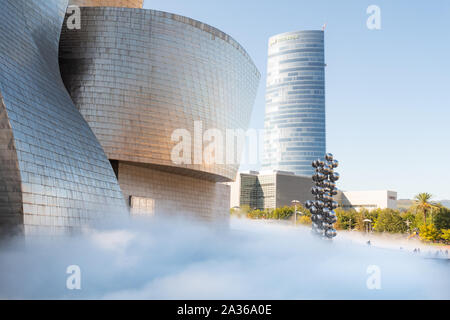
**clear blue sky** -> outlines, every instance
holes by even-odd
[[[450,0],[422,1],[398,0],[308,0],[219,0],[145,0],[145,8],[167,11],[187,16],[212,25],[231,35],[245,47],[262,74],[262,78],[250,126],[254,128],[264,128],[264,100],[268,37],[283,32],[308,29],[320,29],[326,21],[327,99],[327,147],[341,162],[340,172],[343,177],[338,186],[344,190],[390,189],[399,192],[399,198],[410,198],[418,192],[431,192],[437,200],[450,198],[450,41]],[[373,3],[381,8],[382,30],[369,30],[366,26],[366,8]]]

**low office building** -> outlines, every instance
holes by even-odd
[[[245,173],[239,173],[235,182],[230,183],[231,189],[231,195],[230,208],[235,207],[257,209],[261,210],[278,208],[286,206],[290,206],[293,200],[297,200],[303,203],[307,200],[312,200],[311,189],[313,185],[311,177],[295,175],[295,173],[283,171],[269,171],[263,172],[252,171]]]
[[[366,209],[370,210],[375,209],[397,209],[397,192],[393,191],[383,190],[378,191],[345,191],[339,192],[335,199],[339,204],[339,206],[345,209],[355,209],[357,210]]]

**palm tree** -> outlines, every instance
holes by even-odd
[[[427,223],[427,213],[434,210],[439,208],[439,206],[432,202],[431,201],[432,195],[428,193],[418,193],[414,198],[415,202],[413,206],[416,210],[424,212],[423,213],[425,226]]]

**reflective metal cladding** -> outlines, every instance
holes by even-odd
[[[102,213],[109,213],[126,209],[120,189],[108,159],[87,123],[74,105],[61,80],[58,62],[58,45],[61,27],[68,0],[2,0],[0,14],[0,198],[0,225],[10,231],[14,229],[27,233],[44,228],[55,232],[68,231],[82,226]]]
[[[262,168],[295,172],[296,174],[312,176],[313,172],[311,165],[312,161],[325,155],[326,145],[325,110],[325,71],[324,48],[324,31],[299,31],[277,35],[269,39],[269,53],[266,96],[265,141],[265,155]]]
[[[200,140],[205,129],[219,129],[224,135],[227,129],[247,129],[260,77],[258,70],[244,49],[232,38],[219,30],[195,20],[169,13],[140,9],[142,1],[74,0],[70,2],[81,6],[81,29],[68,30],[64,21],[68,0],[2,0],[0,14],[0,228],[28,233],[44,230],[54,233],[70,232],[106,215],[127,213],[127,202],[132,214],[189,213],[196,217],[217,220],[228,218],[229,187],[221,183],[235,178],[239,164],[200,163],[196,164],[176,164],[171,157],[175,142],[171,139],[175,129],[182,129],[195,135],[195,124],[201,123]],[[202,146],[194,143],[193,153],[203,153]],[[122,6],[137,8],[118,8]]]
[[[81,7],[119,7],[138,8],[142,8],[143,6],[143,0],[70,0],[68,5],[77,5]]]
[[[82,24],[79,30],[63,29],[60,45],[60,64],[64,82],[75,103],[97,136],[109,159],[113,160],[120,185],[133,214],[159,215],[180,214],[216,221],[229,217],[229,187],[218,182],[230,181],[236,177],[238,163],[223,164],[191,163],[178,164],[173,161],[172,152],[176,143],[171,138],[175,130],[182,129],[191,134],[192,141],[203,138],[203,132],[208,129],[218,129],[225,137],[226,129],[238,129],[247,130],[260,78],[260,74],[247,53],[233,38],[215,28],[195,20],[174,14],[152,10],[117,8],[81,8]],[[192,143],[192,154],[203,154],[202,144]],[[195,130],[196,123],[201,126],[199,135]]]
[[[171,171],[205,178],[215,181],[232,181],[236,176],[238,164],[174,164],[170,154],[176,144],[170,140],[175,129],[185,129],[194,136],[194,121],[201,122],[203,130],[211,128],[218,129],[225,135],[226,129],[238,129],[247,130],[260,77],[258,70],[245,50],[231,37],[210,26],[183,16],[152,10],[117,8],[81,8],[82,20],[81,30],[71,30],[64,28],[61,39],[60,52],[60,62],[64,82],[74,101],[100,141],[109,159],[162,166]],[[200,145],[194,145],[191,153],[203,152]]]

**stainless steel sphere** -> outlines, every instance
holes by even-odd
[[[328,202],[334,201],[333,200],[333,199],[331,195],[327,192],[328,193],[326,193],[323,195],[323,199]]]
[[[333,168],[337,168],[339,165],[339,161],[337,160],[333,160],[332,162],[332,166]]]
[[[305,203],[305,207],[308,209],[309,209],[313,206],[313,202],[309,200],[308,199]]]
[[[323,208],[324,208],[325,204],[323,201],[319,200],[317,200],[316,202],[315,200],[314,206],[320,209]]]
[[[332,224],[331,224],[326,221],[325,221],[322,223],[322,227],[327,230],[328,229],[332,229]]]
[[[333,161],[334,159],[333,154],[329,153],[328,152],[325,156],[325,159],[328,161]]]
[[[333,210],[338,208],[338,202],[334,201],[332,201],[328,203],[328,208],[332,210]]]
[[[339,173],[335,172],[334,172],[332,173],[331,173],[329,177],[331,181],[335,182],[339,180],[340,176]]]
[[[336,237],[337,233],[335,229],[328,229],[325,233],[325,234],[328,238],[332,238]]]
[[[325,173],[328,175],[332,174],[333,172],[333,168],[331,166],[327,165],[325,165],[324,168]]]
[[[312,167],[314,168],[318,168],[319,166],[319,161],[318,160],[314,160],[312,163]]]

